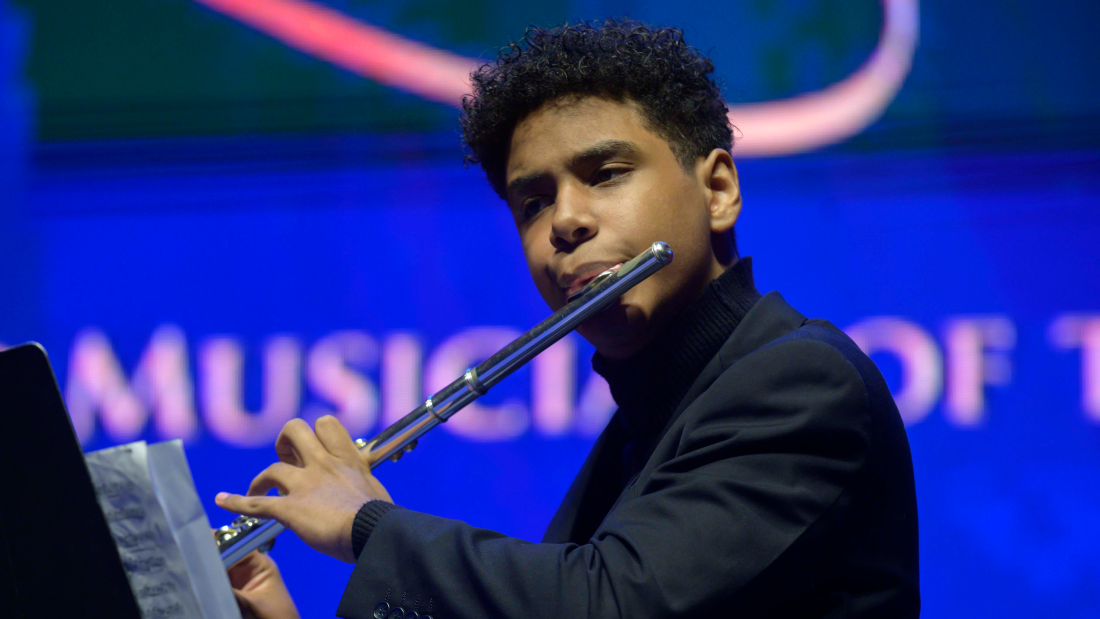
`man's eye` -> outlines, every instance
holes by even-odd
[[[595,184],[599,184],[610,181],[630,171],[629,168],[623,167],[605,167],[596,171],[596,172],[593,178]]]
[[[551,200],[547,197],[543,196],[539,196],[530,198],[524,201],[522,207],[523,215],[525,219],[529,219],[551,204]]]

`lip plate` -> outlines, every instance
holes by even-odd
[[[584,265],[582,272],[585,274],[581,277],[571,276],[566,276],[565,280],[572,280],[572,284],[567,287],[561,286],[565,290],[567,302],[571,301],[602,274],[608,271],[616,272],[622,267],[624,263],[604,263],[591,263]],[[604,267],[599,270],[595,269],[600,267]]]

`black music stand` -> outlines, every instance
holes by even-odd
[[[129,585],[115,544],[98,503],[88,470],[44,349],[34,342],[0,351],[0,470],[4,473],[0,487],[0,605],[3,616],[22,619],[77,616],[84,618],[140,619],[141,615]]]

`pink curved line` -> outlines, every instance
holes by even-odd
[[[294,48],[360,75],[431,100],[458,106],[463,95],[470,92],[469,74],[479,62],[400,37],[377,27],[356,20],[330,8],[302,0],[194,0],[197,2],[236,19]]]
[[[481,62],[412,41],[307,0],[194,0],[199,3],[234,18],[294,48],[368,78],[434,101],[459,107],[462,96],[471,92],[469,74]],[[735,153],[744,157],[792,154],[835,143],[857,134],[879,117],[896,95],[910,69],[917,41],[919,0],[883,0],[884,22],[879,42],[869,59],[850,76],[824,89],[786,99],[731,107],[730,119],[741,130]]]
[[[842,141],[857,134],[879,118],[898,92],[910,70],[918,38],[919,22],[918,0],[883,0],[884,21],[878,45],[866,62],[848,77],[821,90],[786,99],[732,107],[729,114],[731,120],[740,130],[743,136],[737,141],[735,153],[741,156],[775,156],[803,152]]]

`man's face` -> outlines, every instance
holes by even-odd
[[[673,263],[626,293],[615,306],[587,321],[577,330],[606,357],[616,359],[631,355],[645,345],[666,322],[699,294],[705,285],[724,270],[712,251],[712,202],[703,158],[692,173],[684,170],[665,139],[647,128],[636,103],[592,96],[548,102],[518,123],[513,133],[506,169],[507,199],[518,229],[532,278],[544,299],[554,311],[566,304],[568,298],[602,271],[623,263],[646,250],[654,241],[668,242],[674,253]]]

